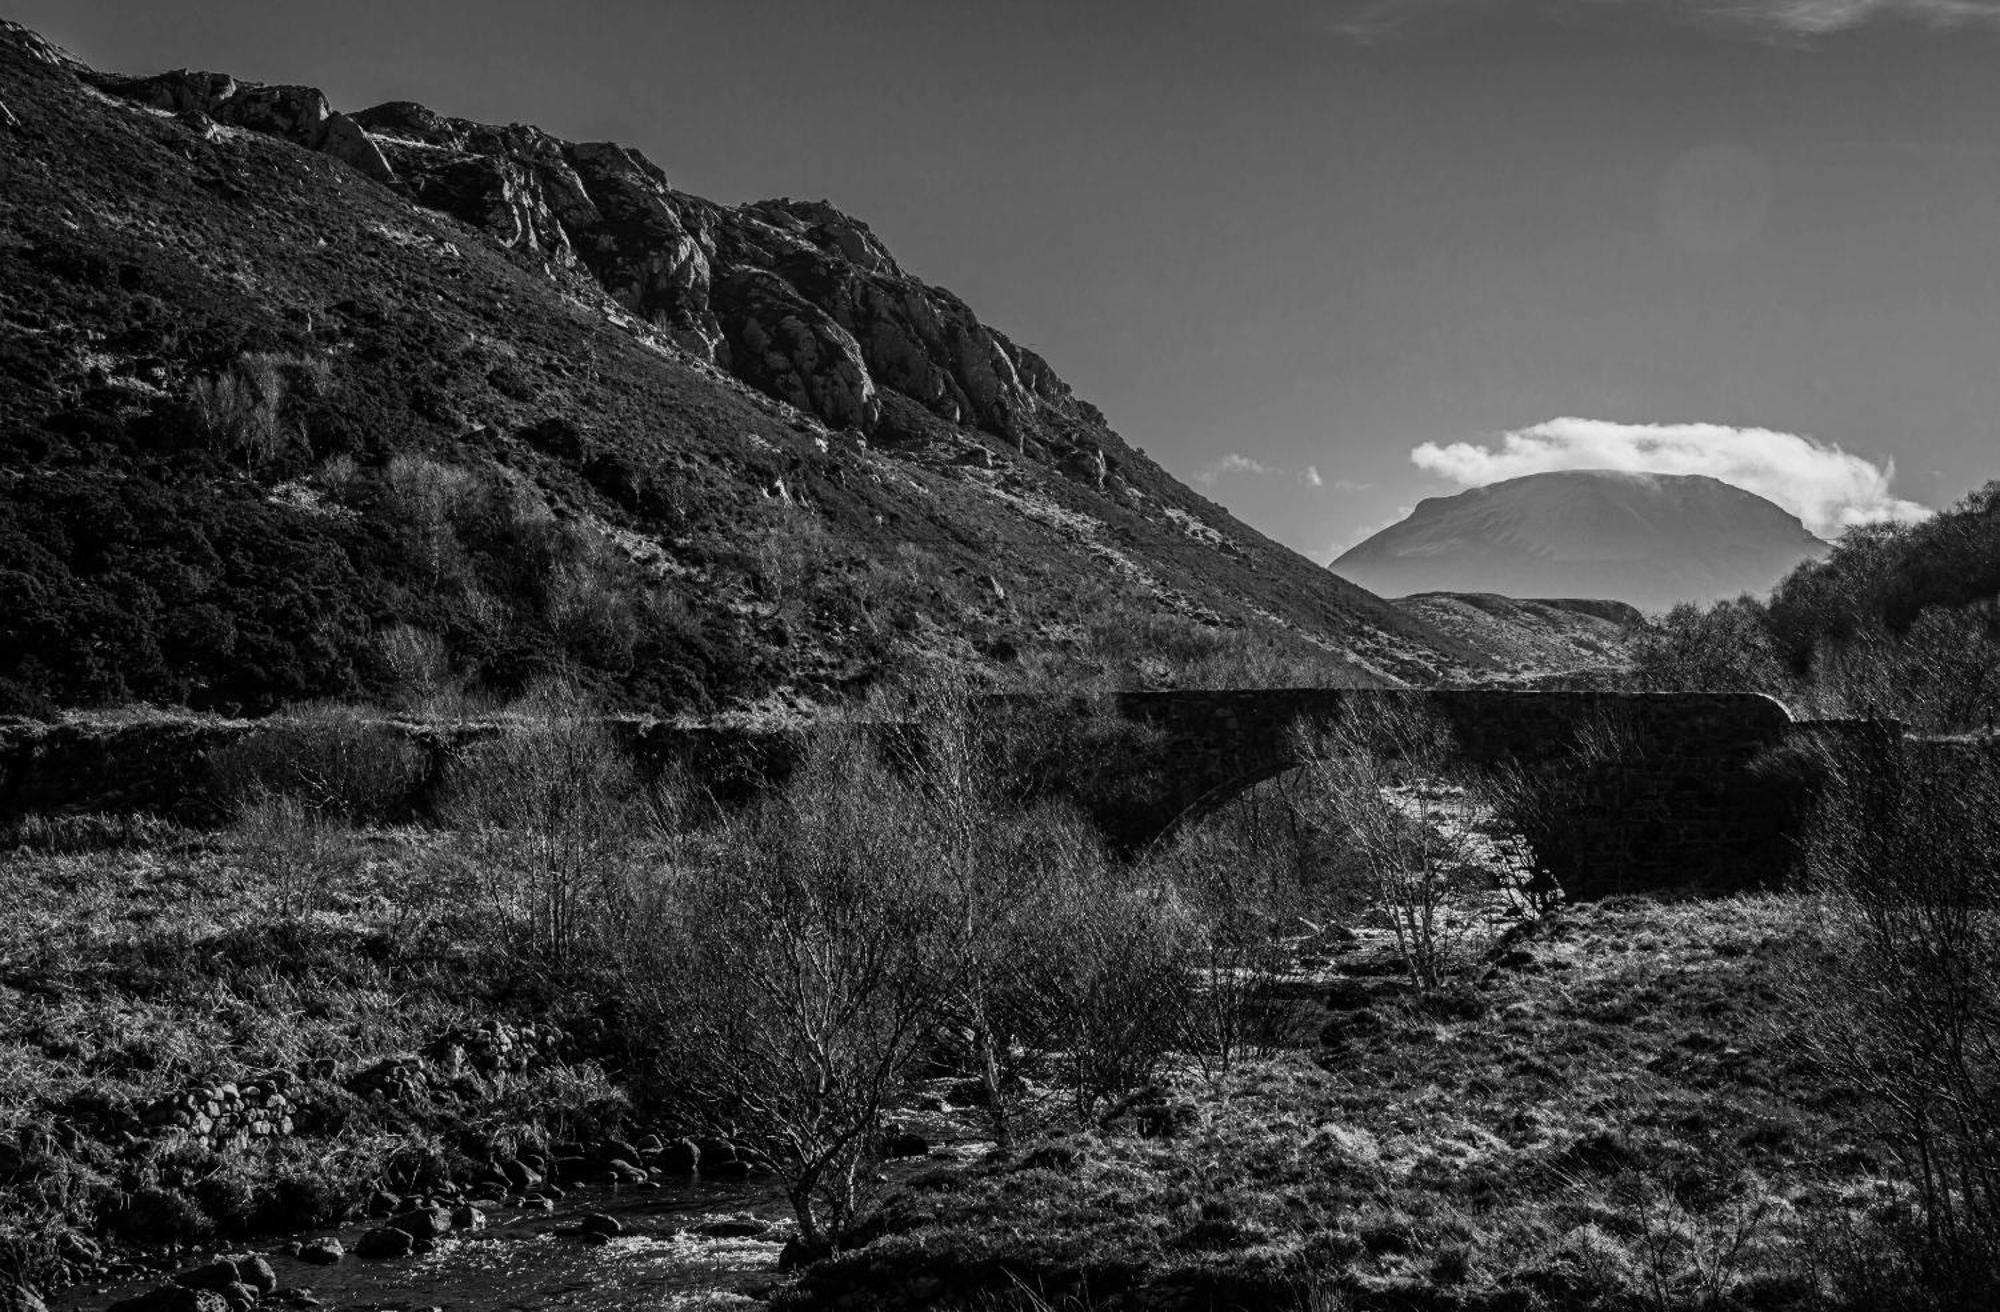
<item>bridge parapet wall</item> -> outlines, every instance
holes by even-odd
[[[216,766],[225,754],[262,734],[301,730],[301,723],[278,717],[260,720],[164,715],[125,721],[0,722],[0,822],[34,814],[151,813],[201,824],[223,819],[233,802]],[[767,779],[785,777],[800,750],[798,735],[746,726],[681,724],[642,717],[606,717],[603,726],[645,772],[681,766],[725,798],[749,795]],[[519,726],[504,720],[425,723],[380,718],[368,726],[412,745],[417,763],[403,796],[387,800],[387,813],[374,819],[403,819],[429,812],[451,759],[473,746]]]

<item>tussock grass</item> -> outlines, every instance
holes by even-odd
[[[919,1267],[942,1260],[970,1280],[964,1305],[998,1305],[1105,1306],[1136,1289],[1202,1288],[1217,1306],[1650,1308],[1874,1306],[1853,1292],[1866,1254],[1883,1246],[1884,1205],[1895,1193],[1836,1090],[1790,1037],[1782,973],[1809,904],[1773,896],[1702,902],[1621,898],[1565,910],[1513,944],[1516,964],[1487,978],[1475,1009],[1443,1019],[1420,998],[1376,1005],[1377,1025],[1347,1027],[1338,1047],[1245,1060],[1205,1078],[1186,1071],[1170,1095],[1193,1108],[1187,1130],[1165,1141],[1113,1129],[1071,1138],[1064,1168],[1022,1168],[1031,1154],[917,1181],[884,1210],[885,1239],[809,1273],[793,1299],[812,1306],[864,1281],[891,1307]]]
[[[330,1079],[299,1082],[324,1114],[324,1124],[299,1136],[221,1152],[189,1137],[123,1137],[123,1116],[194,1087],[317,1062],[344,1076],[387,1056],[416,1052],[439,1034],[510,1010],[511,976],[446,835],[416,831],[361,832],[328,825],[303,844],[296,829],[255,815],[238,828],[153,849],[58,842],[17,846],[0,861],[0,1075],[0,1271],[42,1280],[61,1277],[76,1237],[183,1242],[254,1230],[327,1224],[343,1219],[371,1186],[442,1179],[467,1134],[497,1143],[543,1142],[616,1117],[622,1101],[594,1066],[550,1067],[511,1082],[470,1116],[364,1102]]]

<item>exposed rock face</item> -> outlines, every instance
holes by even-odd
[[[394,173],[381,150],[365,130],[344,114],[334,113],[325,122],[320,149],[376,181],[386,183],[394,180]]]
[[[86,73],[86,67],[73,56],[30,29],[10,20],[0,18],[0,39],[5,39],[32,59],[44,64]]]
[[[1116,473],[1121,444],[1095,408],[1075,398],[1041,358],[985,325],[953,294],[910,277],[866,225],[823,202],[772,200],[730,208],[675,190],[663,169],[635,149],[608,142],[571,143],[524,125],[492,126],[444,117],[412,102],[390,102],[349,115],[339,113],[313,88],[240,83],[225,75],[181,70],[146,78],[102,80],[105,90],[194,123],[215,123],[269,134],[327,154],[424,205],[482,229],[505,246],[539,257],[549,270],[586,273],[620,306],[659,329],[684,349],[835,427],[871,434],[883,420],[884,391],[893,391],[946,422],[977,427],[1101,490]]]
[[[744,380],[838,427],[869,431],[881,416],[875,386],[856,339],[826,312],[799,294],[793,285],[774,273],[754,268],[737,271],[715,289],[715,302],[723,314],[733,370]]]

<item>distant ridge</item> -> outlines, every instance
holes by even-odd
[[[1630,665],[1632,641],[1644,630],[1644,615],[1625,601],[1555,598],[1511,598],[1494,594],[1423,593],[1399,599],[1396,604],[1406,612],[1492,656],[1511,676],[1617,670]]]
[[[1334,572],[1380,595],[1398,597],[1427,592],[1491,593],[1509,597],[1588,597],[1623,601],[1646,610],[1662,610],[1680,602],[1707,602],[1768,590],[1796,565],[1823,552],[1827,544],[1807,530],[1799,519],[1763,497],[1706,476],[1583,470],[1533,474],[1421,502],[1408,518],[1370,537],[1332,562]]]

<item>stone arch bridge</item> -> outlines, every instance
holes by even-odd
[[[1868,726],[1801,726],[1777,700],[1752,693],[1657,693],[1440,690],[1261,689],[1121,693],[1105,698],[1097,709],[1147,729],[1162,784],[1136,813],[1100,817],[1100,825],[1127,847],[1199,819],[1258,784],[1297,767],[1294,725],[1331,727],[1362,706],[1421,708],[1448,726],[1458,765],[1515,768],[1527,778],[1541,777],[1558,807],[1525,833],[1539,863],[1575,897],[1694,882],[1742,887],[1773,881],[1792,864],[1794,832],[1803,812],[1799,774],[1787,750],[1828,732],[1865,734]],[[1597,728],[1616,750],[1594,756],[1579,749],[1584,735]]]
[[[1297,721],[1330,725],[1365,702],[1421,704],[1451,726],[1458,755],[1469,765],[1515,764],[1525,771],[1564,772],[1561,810],[1528,838],[1540,861],[1574,897],[1695,882],[1741,887],[1770,882],[1790,867],[1796,826],[1803,813],[1799,770],[1787,768],[1787,749],[1833,738],[1883,760],[1896,759],[1903,741],[1896,725],[1870,722],[1797,723],[1780,703],[1757,694],[1257,689],[1132,692],[1039,700],[1040,715],[1090,728],[1076,740],[1113,744],[1102,761],[1082,760],[1078,774],[1128,772],[1145,782],[1107,802],[1105,788],[1076,790],[1111,841],[1128,851],[1204,814],[1258,783],[1295,766],[1290,732]],[[211,760],[220,749],[272,728],[272,723],[164,716],[102,724],[0,722],[0,821],[30,813],[152,811],[201,820],[217,812]],[[739,796],[787,773],[803,741],[799,732],[618,717],[608,723],[642,764],[677,761]],[[384,720],[382,728],[411,738],[430,763],[399,808],[406,814],[425,811],[447,763],[467,742],[507,731],[505,724],[426,725]],[[1596,722],[1618,726],[1623,751],[1578,772],[1574,749],[1581,729]]]

